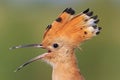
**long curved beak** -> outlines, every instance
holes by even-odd
[[[43,58],[46,57],[44,56],[48,54],[49,53],[45,53],[41,55],[39,55],[36,57],[31,59],[23,64],[17,68],[14,72],[16,72],[20,70],[27,65],[33,62]]]
[[[32,59],[31,59],[23,64],[14,71],[16,72],[18,71],[27,65],[37,60],[41,59],[46,55],[49,53],[45,53],[41,55],[39,55],[36,57]],[[16,46],[9,48],[11,50],[19,48],[25,48],[30,47],[43,48],[42,44],[28,44],[26,45],[22,45]]]
[[[34,47],[39,48],[43,47],[42,44],[28,44],[26,45],[22,45],[16,46],[9,48],[10,50],[14,49],[21,48]]]

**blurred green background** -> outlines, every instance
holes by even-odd
[[[71,7],[75,9],[77,14],[78,13],[88,8],[89,8],[94,11],[95,14],[99,15],[100,21],[99,25],[103,28],[100,35],[86,42],[81,45],[82,51],[77,50],[76,48],[76,53],[78,60],[79,67],[86,80],[120,80],[120,0],[0,0],[0,53],[0,80],[51,80],[51,74],[52,70],[50,66],[42,61],[37,61],[27,66],[21,70],[17,72],[14,72],[15,69],[26,61],[46,51],[43,50],[38,48],[27,48],[23,49],[9,50],[9,47],[14,46],[21,44],[35,43],[39,43],[41,42],[43,33],[47,25],[52,23],[53,19],[54,21],[58,15],[67,7]]]

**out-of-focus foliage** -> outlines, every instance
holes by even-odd
[[[47,25],[52,23],[52,22],[57,16],[63,10],[67,7],[71,7],[75,9],[77,14],[78,13],[88,8],[89,8],[94,11],[94,13],[98,15],[101,21],[100,21],[99,25],[103,28],[100,35],[86,42],[81,45],[82,51],[77,50],[76,48],[76,53],[78,60],[79,67],[86,80],[120,80],[120,1],[118,0],[66,0],[2,0],[4,1],[0,1],[0,80],[51,80],[51,74],[52,70],[50,66],[43,62],[42,61],[38,61],[31,64],[27,66],[23,69],[22,70],[15,73],[14,70],[20,65],[31,58],[36,56],[45,52],[43,49],[34,48],[18,49],[10,51],[9,47],[21,44],[35,43],[39,43],[41,42],[43,33]]]

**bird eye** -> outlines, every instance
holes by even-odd
[[[55,48],[59,47],[60,46],[56,43],[54,43],[53,46]]]

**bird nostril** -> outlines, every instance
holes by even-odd
[[[48,50],[48,53],[52,52],[50,51],[52,50]]]
[[[41,43],[40,46],[43,46]]]

